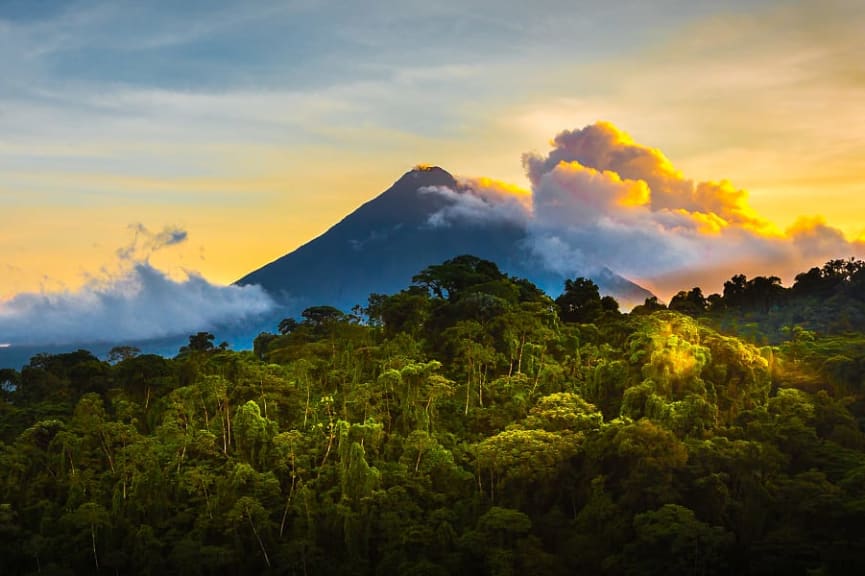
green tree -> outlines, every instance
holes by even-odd
[[[696,519],[693,511],[676,504],[667,504],[656,510],[644,512],[635,516],[633,520],[635,539],[624,547],[623,561],[626,574],[644,575],[655,574],[661,575],[726,574],[730,572],[726,560],[735,537],[722,527],[708,525]]]
[[[604,308],[598,287],[591,279],[580,277],[571,280],[565,280],[564,291],[555,301],[559,311],[559,316],[564,322],[589,323],[596,321],[604,312]]]

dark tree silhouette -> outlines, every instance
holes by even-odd
[[[573,280],[565,280],[564,291],[555,301],[558,308],[560,317],[564,322],[581,323],[591,323],[598,319],[604,312],[604,308],[598,286],[591,280],[583,277],[579,277]]]

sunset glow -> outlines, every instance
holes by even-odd
[[[577,198],[592,209],[568,213],[577,221],[589,213],[616,227],[639,225],[654,238],[671,239],[673,231],[719,239],[716,244],[674,244],[700,265],[662,266],[657,274],[622,260],[623,271],[665,296],[684,280],[715,290],[729,271],[773,272],[785,278],[828,257],[859,256],[865,231],[865,179],[865,80],[861,74],[863,10],[862,2],[661,2],[656,5],[587,5],[578,10],[557,2],[495,4],[495,19],[484,5],[381,3],[350,11],[327,6],[300,8],[265,1],[242,9],[221,1],[202,11],[159,2],[133,8],[101,0],[8,4],[0,8],[0,71],[7,80],[0,92],[0,248],[0,300],[31,292],[69,292],[119,272],[118,251],[131,242],[130,225],[181,227],[189,239],[148,253],[149,263],[176,279],[193,270],[216,284],[227,284],[313,238],[383,190],[421,159],[454,173],[488,195],[508,194],[539,220],[556,205]],[[552,149],[569,150],[586,161],[560,160],[535,175],[529,159]],[[571,132],[595,125],[593,135],[568,149]],[[605,189],[607,196],[587,192],[586,185]],[[719,256],[722,244],[739,257]]]

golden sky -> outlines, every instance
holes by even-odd
[[[0,95],[0,299],[34,291],[71,291],[123,268],[116,251],[130,244],[137,224],[155,232],[169,225],[188,232],[186,241],[152,252],[151,264],[178,277],[195,270],[214,283],[229,283],[311,239],[423,161],[465,177],[488,177],[529,188],[521,158],[524,152],[547,153],[554,135],[604,120],[627,132],[635,142],[661,151],[676,169],[694,182],[726,182],[745,192],[753,212],[782,232],[802,217],[820,216],[852,241],[865,232],[865,52],[865,5],[857,0],[808,2],[625,2],[455,3],[384,2],[355,11],[272,2],[212,4],[206,11],[91,0],[72,3],[12,3],[0,9],[0,73],[5,79]],[[674,276],[684,282],[719,283],[718,271],[681,269]],[[800,270],[814,264],[803,257]]]

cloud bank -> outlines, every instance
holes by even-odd
[[[545,154],[527,153],[522,160],[532,188],[529,194],[516,193],[512,187],[499,183],[492,187],[483,179],[460,183],[469,193],[438,189],[432,191],[450,199],[453,203],[433,216],[431,224],[444,225],[457,219],[485,222],[503,220],[526,225],[528,249],[548,268],[566,275],[589,274],[605,267],[642,282],[662,294],[702,283],[705,288],[716,289],[722,281],[737,273],[789,276],[828,259],[865,254],[865,243],[847,240],[841,232],[818,217],[802,217],[786,231],[777,230],[749,206],[747,193],[726,181],[695,181],[684,177],[659,150],[637,143],[611,123],[601,122],[579,129],[560,132],[551,143],[552,149]]]
[[[150,264],[149,257],[153,252],[184,242],[188,236],[185,230],[170,226],[158,232],[152,232],[139,223],[130,227],[134,236],[129,245],[118,250],[119,271],[91,278],[77,291],[22,293],[0,303],[0,343],[13,345],[54,345],[145,340],[209,330],[252,319],[271,310],[275,303],[260,286],[223,286],[212,284],[195,272],[186,270],[186,277],[177,280]]]

